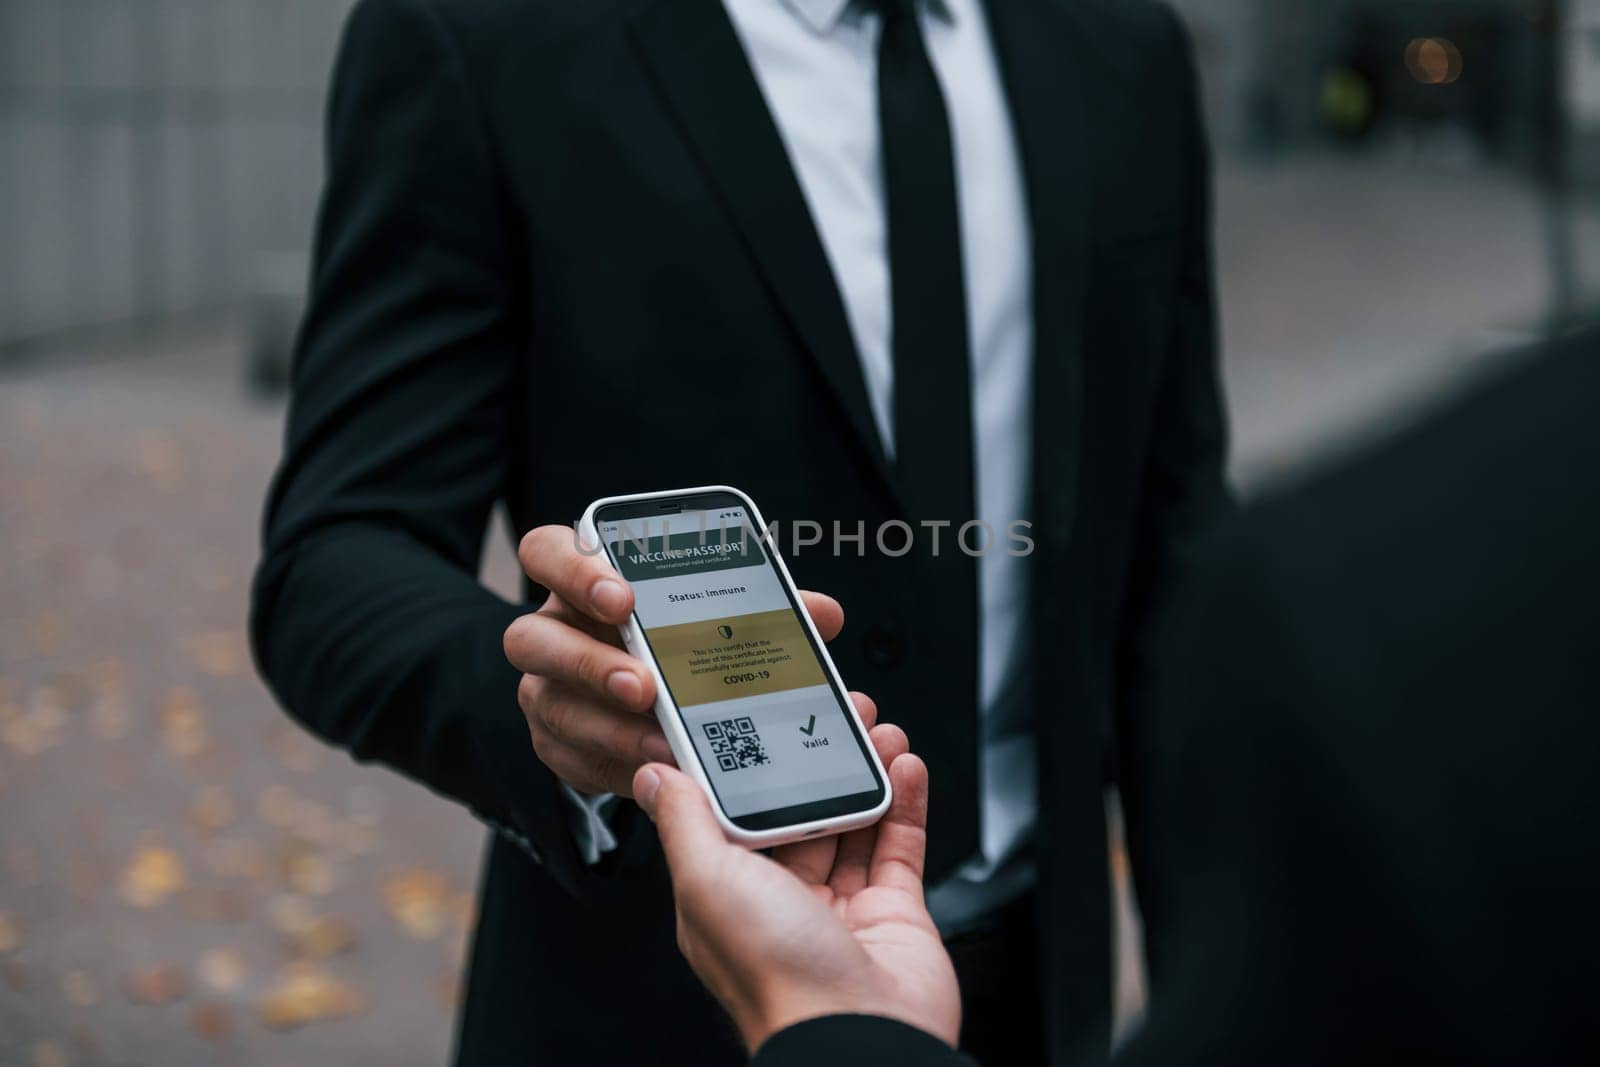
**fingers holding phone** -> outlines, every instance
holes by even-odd
[[[623,648],[617,626],[626,624],[634,609],[633,591],[604,556],[582,551],[571,527],[551,525],[531,530],[520,543],[518,557],[528,578],[550,591],[543,607],[514,621],[504,634],[504,650],[509,662],[524,674],[517,694],[537,756],[570,786],[584,793],[631,796],[633,773],[646,762],[674,763],[673,753],[653,713],[658,690],[650,670]],[[831,641],[843,626],[843,610],[831,597],[803,591],[800,595],[822,639]],[[875,709],[863,696],[857,703],[869,728]]]
[[[581,792],[630,795],[633,772],[646,761],[672,762],[672,752],[651,710],[656,696],[654,678],[621,644],[616,628],[633,610],[633,593],[605,559],[581,552],[570,527],[545,525],[530,532],[519,545],[519,559],[529,578],[551,591],[544,605],[536,612],[517,618],[504,634],[504,650],[509,662],[524,674],[517,694],[536,753],[562,780]]]

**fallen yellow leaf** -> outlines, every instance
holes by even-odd
[[[263,1024],[276,1029],[291,1028],[318,1021],[347,1017],[364,1011],[365,999],[356,987],[333,977],[312,964],[295,963],[285,966],[276,985],[263,997],[258,1006],[258,1014]]]
[[[293,933],[292,947],[296,955],[306,959],[323,959],[349,949],[355,942],[354,932],[345,924],[330,917],[318,917]]]
[[[210,1041],[220,1041],[229,1036],[233,1030],[232,1016],[224,1006],[215,1003],[197,1004],[190,1013],[190,1024],[197,1034]]]
[[[123,988],[125,994],[132,1003],[143,1005],[157,1005],[169,1003],[180,999],[187,994],[188,982],[182,969],[173,965],[158,965],[133,972],[124,979]]]
[[[243,634],[225,630],[198,634],[190,639],[189,645],[192,656],[202,672],[214,677],[227,677],[240,674],[245,662],[245,640]]]
[[[193,690],[187,687],[181,686],[169,690],[162,703],[161,724],[163,739],[168,748],[180,757],[192,757],[201,753],[207,746],[208,736],[204,713]]]
[[[444,877],[437,872],[422,868],[412,868],[390,876],[381,887],[387,909],[409,936],[419,940],[430,940],[438,936],[443,926],[450,889]]]
[[[231,796],[223,788],[212,785],[197,790],[192,799],[189,810],[190,821],[203,832],[214,832],[227,828],[235,820],[235,808]]]
[[[139,849],[123,873],[121,891],[124,900],[135,907],[150,908],[157,906],[173,893],[186,886],[186,874],[182,860],[170,849],[158,846],[147,846]]]
[[[333,890],[337,880],[334,870],[322,855],[306,849],[292,848],[283,856],[283,867],[286,880],[291,888],[299,893],[315,896],[325,896]]]
[[[36,702],[26,712],[14,704],[0,704],[0,742],[21,756],[29,758],[61,743],[60,731],[65,718],[59,707],[48,702]]]

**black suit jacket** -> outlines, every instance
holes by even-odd
[[[1600,333],[1572,342],[1368,456],[1253,509],[1221,535],[1179,629],[1187,652],[1157,716],[1149,808],[1148,920],[1162,930],[1149,1025],[1118,1063],[1591,1063],[1600,1033],[1600,821],[1600,473]],[[882,1020],[839,1016],[780,1033],[756,1059],[762,1067],[807,1063],[944,1065],[966,1062],[928,1036]]]
[[[623,814],[624,848],[595,871],[578,862],[555,780],[532,752],[500,634],[528,605],[502,602],[475,581],[491,508],[505,504],[514,536],[538,524],[571,522],[598,495],[723,481],[750,491],[770,519],[876,524],[904,516],[874,428],[843,306],[775,127],[719,0],[363,0],[347,26],[329,109],[328,170],[309,311],[296,355],[286,453],[270,498],[251,626],[258,661],[282,702],[305,725],[364,760],[380,760],[464,803],[500,829],[488,863],[459,1056],[475,1064],[537,1052],[545,1062],[677,1062],[733,1058],[733,1045],[708,1046],[709,1009],[677,957],[660,859],[647,827]],[[1044,885],[1087,906],[1045,915],[1045,936],[1064,949],[1043,984],[1064,1006],[1057,1043],[1105,1044],[1109,997],[1103,782],[1115,762],[1114,717],[1137,705],[1165,588],[1222,500],[1223,429],[1215,374],[1206,167],[1189,50],[1170,12],[1147,4],[1006,0],[990,12],[1025,171],[1036,282],[1033,481],[1035,691],[1045,798],[1041,830]],[[976,657],[976,619],[953,615],[910,562],[875,559],[796,553],[796,580],[841,598],[851,617],[834,651],[844,676],[925,745],[933,769],[935,826],[972,826],[976,811],[938,792],[954,760],[976,757],[941,745],[941,665]],[[618,994],[654,974],[659,1000]],[[609,1024],[624,1003],[629,1026]]]

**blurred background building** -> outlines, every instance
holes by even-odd
[[[468,816],[392,776],[320,750],[274,709],[248,666],[242,630],[260,503],[280,440],[283,371],[300,300],[322,163],[320,125],[329,70],[349,0],[0,0],[0,1063],[334,1062],[439,1063],[445,1059],[482,832]],[[1591,309],[1600,287],[1600,0],[1178,0],[1194,32],[1217,149],[1217,247],[1228,392],[1237,441],[1233,476],[1247,492],[1445,393],[1483,367],[1484,354],[1553,329]],[[1127,901],[1123,1011],[1139,1004],[1135,925]],[[516,565],[496,532],[485,581],[511,591]]]
[[[0,9],[0,345],[31,342],[66,329],[249,307],[299,292],[320,175],[320,117],[331,59],[350,0],[2,0]],[[1600,1],[1587,0],[1177,0],[1198,42],[1215,136],[1223,152],[1259,162],[1306,154],[1386,156],[1449,171],[1500,168],[1534,182],[1600,183]]]
[[[349,0],[0,0],[0,343],[39,338],[64,329],[241,307],[300,288],[321,169],[320,126],[327,75]]]

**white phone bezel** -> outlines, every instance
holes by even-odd
[[[649,668],[656,685],[655,713],[677,761],[678,767],[694,779],[711,802],[712,809],[727,838],[750,848],[768,848],[814,836],[841,833],[875,823],[886,813],[892,801],[892,789],[887,772],[870,742],[864,746],[883,786],[884,796],[873,809],[756,832],[737,826],[725,812],[696,753],[682,717],[671,696],[659,666],[644,639],[636,612],[619,630],[626,649]],[[578,524],[581,551],[596,552],[610,566],[610,556],[603,550],[595,516],[602,507],[724,492],[738,498],[747,509],[757,531],[767,531],[766,523],[755,503],[742,491],[725,484],[607,497],[591,502]],[[838,693],[849,693],[807,611],[797,611],[813,640],[821,661]],[[766,549],[794,602],[799,603],[798,591],[780,554],[769,545]],[[862,739],[868,736],[851,700],[845,699],[846,709]]]

